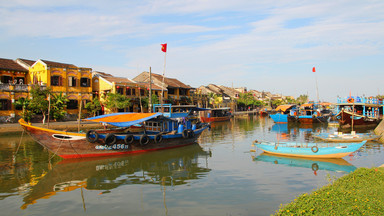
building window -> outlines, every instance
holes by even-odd
[[[123,88],[118,88],[117,87],[116,92],[122,95],[125,94],[123,92]]]
[[[78,107],[78,100],[69,100],[67,103],[67,109],[77,109]]]
[[[144,89],[140,89],[140,94],[141,96],[145,96],[145,90]]]
[[[90,79],[88,78],[82,78],[81,77],[80,82],[81,87],[90,87]]]
[[[187,89],[179,89],[179,94],[182,95],[187,95]]]
[[[126,95],[131,95],[131,89],[130,88],[126,88]]]
[[[10,100],[6,99],[0,99],[0,110],[10,110],[12,109],[12,105]]]
[[[12,82],[12,77],[10,76],[1,76],[1,83],[7,84],[11,84]]]
[[[75,81],[77,81],[76,77],[68,77],[68,86],[71,87],[76,87],[77,86],[77,82]]]
[[[136,89],[132,89],[132,95],[136,95],[135,90]]]
[[[168,89],[168,94],[173,94],[171,95],[175,94],[175,89],[171,88]]]
[[[62,77],[60,76],[51,76],[51,86],[62,86]]]

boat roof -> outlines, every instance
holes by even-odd
[[[224,107],[220,108],[214,108],[210,110],[230,110],[230,107]],[[204,110],[208,110],[210,109],[206,109]]]
[[[290,105],[279,105],[278,108],[277,106],[275,110],[278,111],[280,110],[284,112],[288,109],[292,107],[293,106],[295,105],[292,104]]]
[[[120,113],[115,113],[103,115],[98,116],[85,119],[83,120],[88,121],[90,121],[109,124],[114,126],[121,127],[129,127],[133,125],[138,124],[147,120],[155,118],[162,115],[162,113],[137,113],[127,112],[124,112]]]

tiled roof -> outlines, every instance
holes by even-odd
[[[26,64],[29,64],[27,65],[32,66],[36,61],[35,60],[31,60],[18,58],[17,60],[20,60]]]
[[[151,87],[153,91],[154,90],[161,90],[162,88],[162,87],[152,83]],[[147,90],[149,87],[149,83],[138,83],[139,85],[145,87]],[[164,87],[164,91],[167,91],[166,87],[165,89]]]
[[[135,82],[127,78],[117,77],[103,76],[104,79],[110,82],[115,82],[117,84],[135,84]]]
[[[26,72],[29,70],[27,70],[20,65],[15,62],[14,60],[10,59],[6,59],[0,58],[0,69],[7,70],[17,71],[22,72]]]
[[[167,86],[175,88],[182,88],[191,89],[192,87],[183,83],[178,80],[177,79],[164,77],[164,82]],[[161,82],[162,82],[163,76],[161,75],[152,73],[152,77],[153,77],[160,81]]]
[[[78,67],[72,64],[69,64],[56,62],[45,60],[40,60],[43,62],[47,64],[47,66],[51,67],[66,68],[76,68]]]

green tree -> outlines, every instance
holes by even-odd
[[[53,119],[58,120],[62,120],[64,117],[66,113],[67,112],[63,109],[67,107],[66,103],[70,100],[68,100],[66,95],[62,95],[64,94],[62,93],[58,94],[55,94],[51,95],[51,100],[50,115]]]
[[[31,89],[30,94],[32,97],[32,98],[29,104],[28,109],[29,109],[36,113],[41,113],[43,116],[43,121],[42,119],[43,124],[45,124],[46,114],[47,116],[48,110],[48,102],[47,98],[51,91],[49,87],[45,88],[42,88],[38,85],[34,85]]]
[[[33,110],[29,109],[29,105],[31,101],[30,99],[26,98],[21,98],[16,101],[15,100],[14,106],[17,108],[22,108],[22,110],[21,114],[23,119],[28,122],[32,119],[35,114],[34,114]]]
[[[149,108],[149,96],[141,98],[142,103],[143,107],[148,108]],[[152,94],[152,105],[155,104],[160,104],[160,101],[158,96],[154,94]]]
[[[108,93],[106,96],[104,104],[105,106],[106,107],[114,112],[118,112],[118,109],[123,109],[130,106],[130,100],[127,96],[119,94],[120,93]]]
[[[308,95],[300,95],[296,100],[296,102],[300,105],[306,103],[307,103],[308,99]]]
[[[101,111],[101,104],[98,98],[94,98],[91,102],[89,102],[85,105],[85,109],[89,112],[92,113],[93,116],[96,116],[96,114],[100,109]]]

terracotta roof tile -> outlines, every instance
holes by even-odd
[[[117,77],[103,76],[104,79],[110,82],[115,82],[117,84],[136,84],[135,82],[127,78]]]
[[[191,89],[192,87],[183,83],[178,80],[177,79],[164,77],[164,82],[167,86],[175,88],[182,88]],[[161,75],[152,73],[152,76],[162,82],[163,76]]]
[[[41,62],[42,61],[48,65],[50,67],[66,68],[76,68],[78,67],[72,64],[63,63],[55,62],[46,60],[42,60],[41,58]]]
[[[28,70],[27,70],[13,60],[11,59],[6,59],[0,58],[0,69],[5,70],[9,70],[23,72],[28,72]]]

